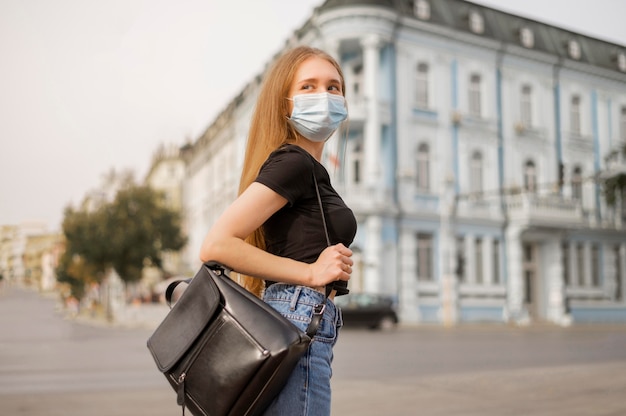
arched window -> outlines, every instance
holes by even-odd
[[[429,146],[425,143],[421,143],[418,148],[416,158],[416,185],[419,190],[426,191],[430,189],[429,164],[430,166]]]
[[[577,41],[573,40],[570,40],[567,45],[568,52],[569,56],[573,59],[578,60],[581,58],[581,50],[580,45]]]
[[[470,163],[470,193],[483,193],[483,161],[482,154],[477,151],[472,156]]]
[[[524,27],[520,29],[519,37],[520,35],[520,41],[523,46],[527,48],[533,48],[534,44],[534,35],[531,29],[527,27]]]
[[[482,16],[478,12],[472,11],[469,16],[469,27],[472,32],[478,34],[482,34],[484,31],[484,20]]]
[[[537,191],[537,174],[535,164],[532,160],[526,162],[524,169],[524,189],[529,192],[533,192],[533,193]]]
[[[524,127],[528,127],[532,126],[532,89],[530,85],[523,85],[521,90],[520,111],[520,120]]]
[[[469,100],[469,112],[471,116],[477,117],[481,117],[482,112],[481,107],[481,76],[477,74],[472,74],[470,78],[470,82],[468,94]]]
[[[575,95],[571,97],[570,116],[570,129],[573,134],[581,134],[581,99],[579,95]]]
[[[417,17],[422,20],[429,20],[431,15],[431,10],[429,2],[426,0],[416,0],[414,4],[414,12]]]
[[[578,166],[573,169],[571,181],[571,186],[572,198],[576,200],[582,200],[582,183],[583,185],[582,171],[581,167]]]
[[[415,94],[416,104],[418,108],[428,108],[429,104],[429,96],[428,92],[429,82],[429,67],[427,63],[422,62],[417,64],[416,73]]]

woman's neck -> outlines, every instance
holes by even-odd
[[[301,139],[296,142],[296,144],[305,150],[309,153],[319,162],[321,162],[322,155],[324,146],[324,142],[315,142],[305,139]]]

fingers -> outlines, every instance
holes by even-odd
[[[350,278],[353,270],[352,267],[354,263],[351,257],[353,253],[351,250],[340,243],[326,248],[322,253],[316,264],[316,281],[320,282],[322,285],[334,281],[348,281]]]

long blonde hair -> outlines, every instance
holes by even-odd
[[[239,187],[239,195],[256,179],[262,165],[272,152],[287,143],[297,143],[299,139],[297,132],[287,121],[289,110],[288,95],[296,73],[302,62],[312,57],[317,57],[327,60],[336,68],[340,76],[342,94],[345,94],[345,85],[343,73],[338,63],[327,53],[319,49],[306,46],[300,46],[286,52],[277,59],[266,76],[261,89],[251,121]],[[264,280],[250,276],[240,275],[240,283],[251,292],[260,297],[264,289]],[[262,228],[260,227],[244,240],[254,246],[265,250],[266,246]]]

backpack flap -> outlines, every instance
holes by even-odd
[[[160,371],[167,372],[177,363],[203,330],[212,320],[220,306],[220,293],[212,278],[206,265],[203,265],[187,287],[178,301],[148,340],[147,344]]]

